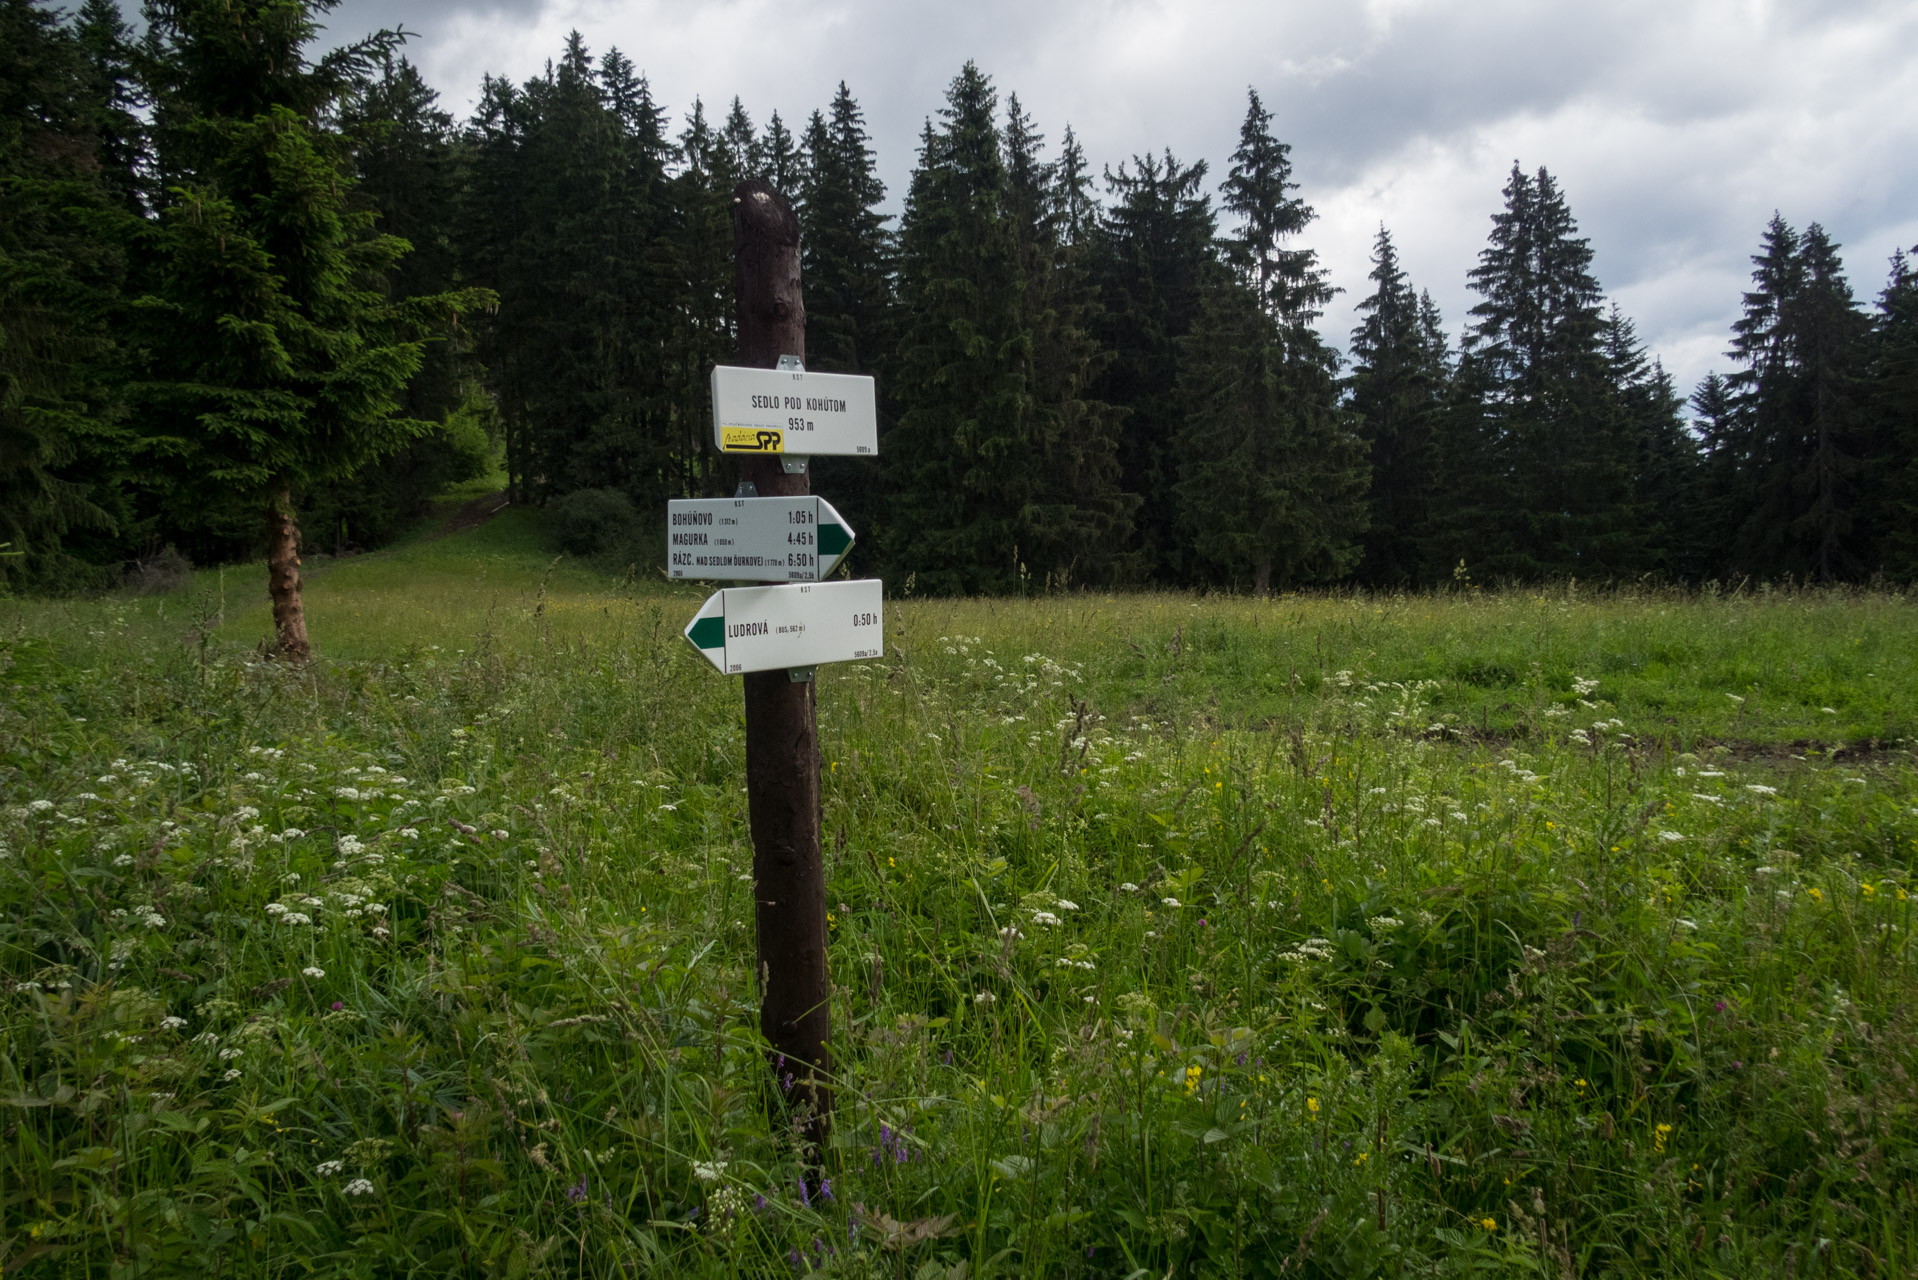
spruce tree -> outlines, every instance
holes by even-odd
[[[1464,558],[1482,577],[1530,579],[1555,576],[1607,577],[1637,572],[1644,561],[1643,532],[1628,514],[1635,449],[1616,396],[1602,344],[1602,293],[1590,270],[1592,254],[1553,178],[1543,167],[1531,176],[1514,164],[1491,236],[1469,283],[1482,297],[1466,335],[1453,410],[1446,415],[1442,499],[1448,526],[1441,537],[1449,556]]]
[[[1180,340],[1193,329],[1216,255],[1216,219],[1203,186],[1207,170],[1203,161],[1186,166],[1168,151],[1162,157],[1140,156],[1105,175],[1110,199],[1095,241],[1092,265],[1100,289],[1094,336],[1113,355],[1095,389],[1097,399],[1123,410],[1120,489],[1142,499],[1135,517],[1138,574],[1164,583],[1186,581],[1196,568],[1180,528],[1174,486],[1179,478],[1175,440],[1186,423],[1186,403],[1179,391]]]
[[[246,497],[266,524],[275,631],[270,651],[296,660],[308,654],[293,494],[309,485],[346,476],[429,428],[399,413],[399,400],[420,363],[423,342],[455,309],[484,300],[474,295],[389,300],[376,289],[405,250],[403,241],[373,231],[374,213],[352,208],[352,178],[342,141],[324,124],[347,91],[397,39],[385,32],[311,62],[304,56],[330,3],[275,0],[167,0],[149,6],[167,170],[174,190],[145,248],[154,273],[142,308],[141,379],[135,389],[150,458],[172,471],[174,518],[185,519],[188,505],[230,494]]]
[[[1831,581],[1860,571],[1870,559],[1870,532],[1858,520],[1869,504],[1860,475],[1861,433],[1857,386],[1870,329],[1844,278],[1836,246],[1816,223],[1801,236],[1775,214],[1754,260],[1754,289],[1745,294],[1744,313],[1735,324],[1731,356],[1744,367],[1727,379],[1749,446],[1741,487],[1747,502],[1733,542],[1735,568],[1760,577],[1783,576]]]
[[[1888,280],[1879,297],[1872,346],[1868,403],[1878,444],[1877,464],[1882,476],[1877,510],[1882,565],[1893,578],[1904,581],[1918,580],[1918,270],[1913,269],[1911,257],[1901,250],[1893,256]]]
[[[969,61],[949,87],[938,130],[927,122],[902,221],[900,255],[902,322],[895,388],[900,417],[887,442],[888,510],[884,533],[889,559],[923,591],[939,594],[1011,589],[1022,579],[1021,515],[1040,481],[1041,451],[1031,429],[1024,368],[1029,337],[1020,324],[1016,246],[1006,207],[1008,192],[1001,133],[995,117],[997,96],[986,76]]]
[[[1213,269],[1197,323],[1181,344],[1178,387],[1187,405],[1183,424],[1174,441],[1179,462],[1176,495],[1183,534],[1212,571],[1240,580],[1249,575],[1254,594],[1266,596],[1275,580],[1286,585],[1341,577],[1359,559],[1358,535],[1365,529],[1366,447],[1339,401],[1337,358],[1311,327],[1333,293],[1313,253],[1290,242],[1315,216],[1303,201],[1293,196],[1288,147],[1270,134],[1271,115],[1250,91],[1248,109],[1221,200],[1242,222],[1228,244],[1228,263]]]
[[[1005,144],[1009,217],[1015,246],[1019,320],[1025,335],[1024,366],[1030,432],[1040,444],[1043,471],[1020,517],[1023,559],[1032,573],[1054,587],[1115,578],[1122,568],[1138,498],[1120,491],[1117,449],[1121,414],[1091,391],[1110,358],[1087,329],[1097,303],[1081,249],[1064,239],[1077,178],[1042,158],[1043,139],[1014,94],[1008,98]]]
[[[462,287],[453,226],[461,185],[452,117],[437,106],[437,96],[409,61],[383,55],[377,73],[343,102],[339,117],[354,158],[356,207],[374,211],[377,230],[403,239],[409,247],[383,282],[388,297],[427,296]],[[433,423],[433,428],[346,478],[322,484],[296,496],[308,541],[340,549],[384,543],[427,509],[430,499],[448,484],[483,475],[491,466],[491,404],[479,393],[469,331],[457,328],[423,348],[420,370],[409,380],[400,404],[404,417]]]
[[[129,439],[117,392],[122,355],[115,338],[128,244],[136,231],[123,193],[99,160],[103,125],[116,107],[98,77],[89,47],[30,0],[0,0],[0,544],[0,585],[100,586],[135,532],[123,482]],[[84,561],[72,555],[76,543],[87,543]]]
[[[1632,322],[1613,304],[1606,319],[1602,345],[1609,366],[1614,414],[1620,418],[1631,447],[1631,473],[1626,491],[1624,517],[1636,523],[1639,561],[1621,565],[1621,569],[1681,580],[1696,580],[1708,570],[1698,518],[1702,477],[1698,443],[1683,419],[1684,402],[1660,363],[1649,358]]]
[[[1375,240],[1370,277],[1375,290],[1358,305],[1363,318],[1351,334],[1350,404],[1367,447],[1371,478],[1368,499],[1368,525],[1358,575],[1371,585],[1400,587],[1419,581],[1425,570],[1424,538],[1429,520],[1436,466],[1434,432],[1449,377],[1449,344],[1430,294],[1416,295],[1400,265],[1391,236],[1382,225]]]
[[[802,232],[801,248],[807,322],[808,369],[876,375],[881,438],[889,437],[896,413],[888,361],[894,344],[893,237],[881,208],[885,195],[861,108],[842,80],[826,113],[813,111],[803,136],[796,199]],[[815,491],[826,495],[861,534],[866,556],[883,550],[876,535],[884,468],[864,459],[818,458],[813,462]]]
[[[775,110],[770,117],[761,149],[762,157],[761,171],[753,175],[762,177],[790,200],[796,200],[805,186],[806,152]]]

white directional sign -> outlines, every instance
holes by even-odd
[[[724,589],[713,594],[685,630],[688,640],[722,673],[735,674],[878,657],[883,653],[883,586],[879,579],[856,580]]]
[[[668,565],[671,578],[809,582],[822,581],[840,564],[855,538],[850,526],[822,497],[806,496],[669,500]]]
[[[713,368],[711,383],[716,446],[725,453],[809,456],[877,456],[876,386],[872,377],[721,365]]]

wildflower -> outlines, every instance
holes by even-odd
[[[320,979],[325,977],[325,972],[322,968],[315,966],[308,966],[302,969],[302,976],[311,979]]]
[[[1182,906],[1181,902],[1175,897],[1168,896],[1161,899],[1162,905],[1176,910]]]
[[[357,1197],[371,1195],[375,1192],[373,1184],[367,1179],[363,1177],[352,1180],[341,1189],[345,1195]]]
[[[117,868],[123,868],[133,865],[135,860],[132,855],[123,853],[112,859],[112,865]]]
[[[164,1030],[177,1030],[187,1026],[187,1020],[177,1016],[169,1016],[161,1020],[160,1027]]]
[[[1194,1092],[1199,1086],[1203,1071],[1202,1067],[1196,1064],[1186,1067],[1185,1072],[1185,1089],[1188,1094]]]
[[[1742,704],[1746,698],[1735,694],[1727,693],[1726,697],[1733,702]]]
[[[1137,892],[1139,886],[1131,882],[1123,882],[1118,886],[1120,891],[1128,893]]]
[[[330,1008],[331,1011],[342,1011],[344,1007],[342,1002],[337,1000],[331,1003]]]
[[[1815,901],[1822,902],[1823,898],[1822,890],[1816,887],[1812,887],[1807,890],[1807,894]]]
[[[316,1168],[316,1173],[324,1177],[335,1176],[344,1171],[345,1161],[338,1159],[332,1159],[320,1163]]]
[[[157,912],[150,909],[144,913],[143,922],[149,929],[163,929],[167,923],[164,917]]]
[[[1479,1225],[1488,1232],[1497,1230],[1497,1223],[1495,1218],[1487,1217],[1480,1221]]]
[[[1036,911],[1033,916],[1033,923],[1049,927],[1058,925],[1062,922],[1060,917],[1050,911]]]
[[[700,1162],[696,1161],[692,1166],[692,1171],[696,1179],[702,1183],[709,1183],[717,1182],[722,1176],[727,1166],[727,1162],[723,1161]]]
[[[1655,1126],[1654,1135],[1654,1153],[1661,1153],[1665,1151],[1667,1139],[1673,1130],[1673,1125],[1666,1123],[1661,1123]]]
[[[41,813],[54,809],[53,803],[43,799],[36,799],[28,803],[26,807],[31,813]]]
[[[1306,1107],[1308,1112],[1316,1115],[1320,1110],[1320,1105],[1316,1097],[1308,1096],[1306,1100]]]
[[[221,1079],[226,1082],[231,1082],[241,1078],[242,1072],[236,1068],[226,1070]]]
[[[1059,899],[1054,903],[1059,909],[1067,911],[1075,911],[1080,909],[1078,903],[1063,899]]]
[[[284,923],[293,926],[302,926],[311,924],[311,917],[305,913],[285,911],[281,918]]]
[[[1860,884],[1861,893],[1868,898],[1875,896],[1876,889],[1874,885],[1868,882],[1865,882]]]
[[[995,993],[983,991],[975,994],[974,999],[976,1005],[981,1005],[996,1002],[996,997]]]
[[[1777,788],[1759,784],[1747,784],[1745,789],[1752,793],[1765,796],[1777,795]]]

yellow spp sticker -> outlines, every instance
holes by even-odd
[[[780,429],[745,427],[724,427],[721,432],[722,451],[749,453],[783,453],[783,433]]]

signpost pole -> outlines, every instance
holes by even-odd
[[[814,1162],[824,1153],[830,1133],[830,992],[821,829],[820,764],[812,674],[774,670],[744,674],[747,785],[752,840],[761,1031],[770,1047],[775,1083]],[[739,363],[773,369],[781,356],[805,357],[805,332],[798,222],[788,201],[765,182],[753,178],[735,187],[733,209]],[[741,479],[763,497],[803,496],[811,491],[806,471],[789,472],[777,455],[740,457]]]

